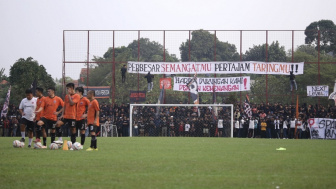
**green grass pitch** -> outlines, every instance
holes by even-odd
[[[85,149],[89,146],[90,138],[86,139],[84,150],[78,151],[70,151],[43,149],[30,149],[26,146],[22,149],[12,147],[13,140],[18,138],[0,138],[0,188],[91,188],[209,188],[336,188],[336,140],[295,140],[216,138],[158,138],[154,137],[134,138],[102,138],[98,137],[98,151],[86,152]],[[285,147],[287,151],[276,151],[280,147]]]

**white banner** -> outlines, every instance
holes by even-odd
[[[312,118],[308,120],[308,124],[310,129],[311,138],[314,139],[322,138],[323,139],[336,139],[336,119],[322,118]]]
[[[202,74],[232,74],[236,73],[257,74],[285,75],[289,75],[289,71],[293,71],[294,75],[298,75],[303,74],[304,66],[304,62],[297,63],[279,62],[257,62],[253,61],[239,62],[134,62],[130,61],[128,64],[128,73],[135,73],[146,74],[149,72],[152,74],[195,74],[193,73]]]
[[[319,85],[315,86],[307,86],[307,96],[314,97],[318,96],[323,97],[328,97],[329,95],[329,87],[326,85]]]
[[[228,92],[245,91],[249,91],[250,89],[250,78],[251,77],[248,76],[244,77],[238,77],[216,78],[197,78],[198,90],[198,92],[213,92],[214,89],[215,91],[216,92]],[[187,84],[191,81],[193,77],[174,77],[174,86],[173,90],[176,91],[189,91]]]

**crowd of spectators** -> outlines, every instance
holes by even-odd
[[[227,137],[231,136],[231,115],[229,107],[198,107],[186,107],[182,106],[170,107],[135,106],[132,111],[132,130],[129,129],[130,125],[130,108],[128,104],[114,105],[114,106],[104,103],[100,105],[100,127],[98,135],[102,132],[104,136],[129,136],[131,131],[133,136],[162,136],[207,137]],[[309,105],[304,104],[299,107],[299,118],[295,119],[296,105],[284,105],[280,103],[268,104],[260,103],[262,104],[251,104],[252,116],[249,118],[245,113],[243,105],[237,104],[234,106],[233,121],[233,136],[245,138],[310,138],[308,123],[308,118],[331,118],[336,119],[336,106]],[[0,124],[0,131],[2,136],[18,136],[20,115],[17,107],[10,104],[7,116],[2,118]],[[68,134],[68,127],[65,125],[63,129],[66,137]]]

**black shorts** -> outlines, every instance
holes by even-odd
[[[96,132],[97,128],[98,127],[91,124],[88,125],[89,128],[89,132]]]
[[[218,131],[223,131],[223,128],[218,128]]]
[[[44,123],[43,128],[48,129],[46,128],[51,129],[55,129],[56,127],[56,121],[50,120],[43,117],[42,116],[41,121]]]
[[[81,130],[85,130],[85,119],[81,119],[83,120],[76,120],[76,128]]]
[[[30,131],[34,131],[35,124],[34,121],[30,121],[25,118],[21,118],[20,122],[22,125],[26,125],[27,130]]]
[[[64,124],[68,124],[68,126],[72,128],[75,127],[76,127],[76,120],[74,119],[68,119],[62,118],[61,120]]]

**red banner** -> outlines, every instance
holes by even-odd
[[[160,78],[160,88],[161,90],[163,85],[164,85],[164,89],[171,89],[172,87],[171,82],[171,78]]]

